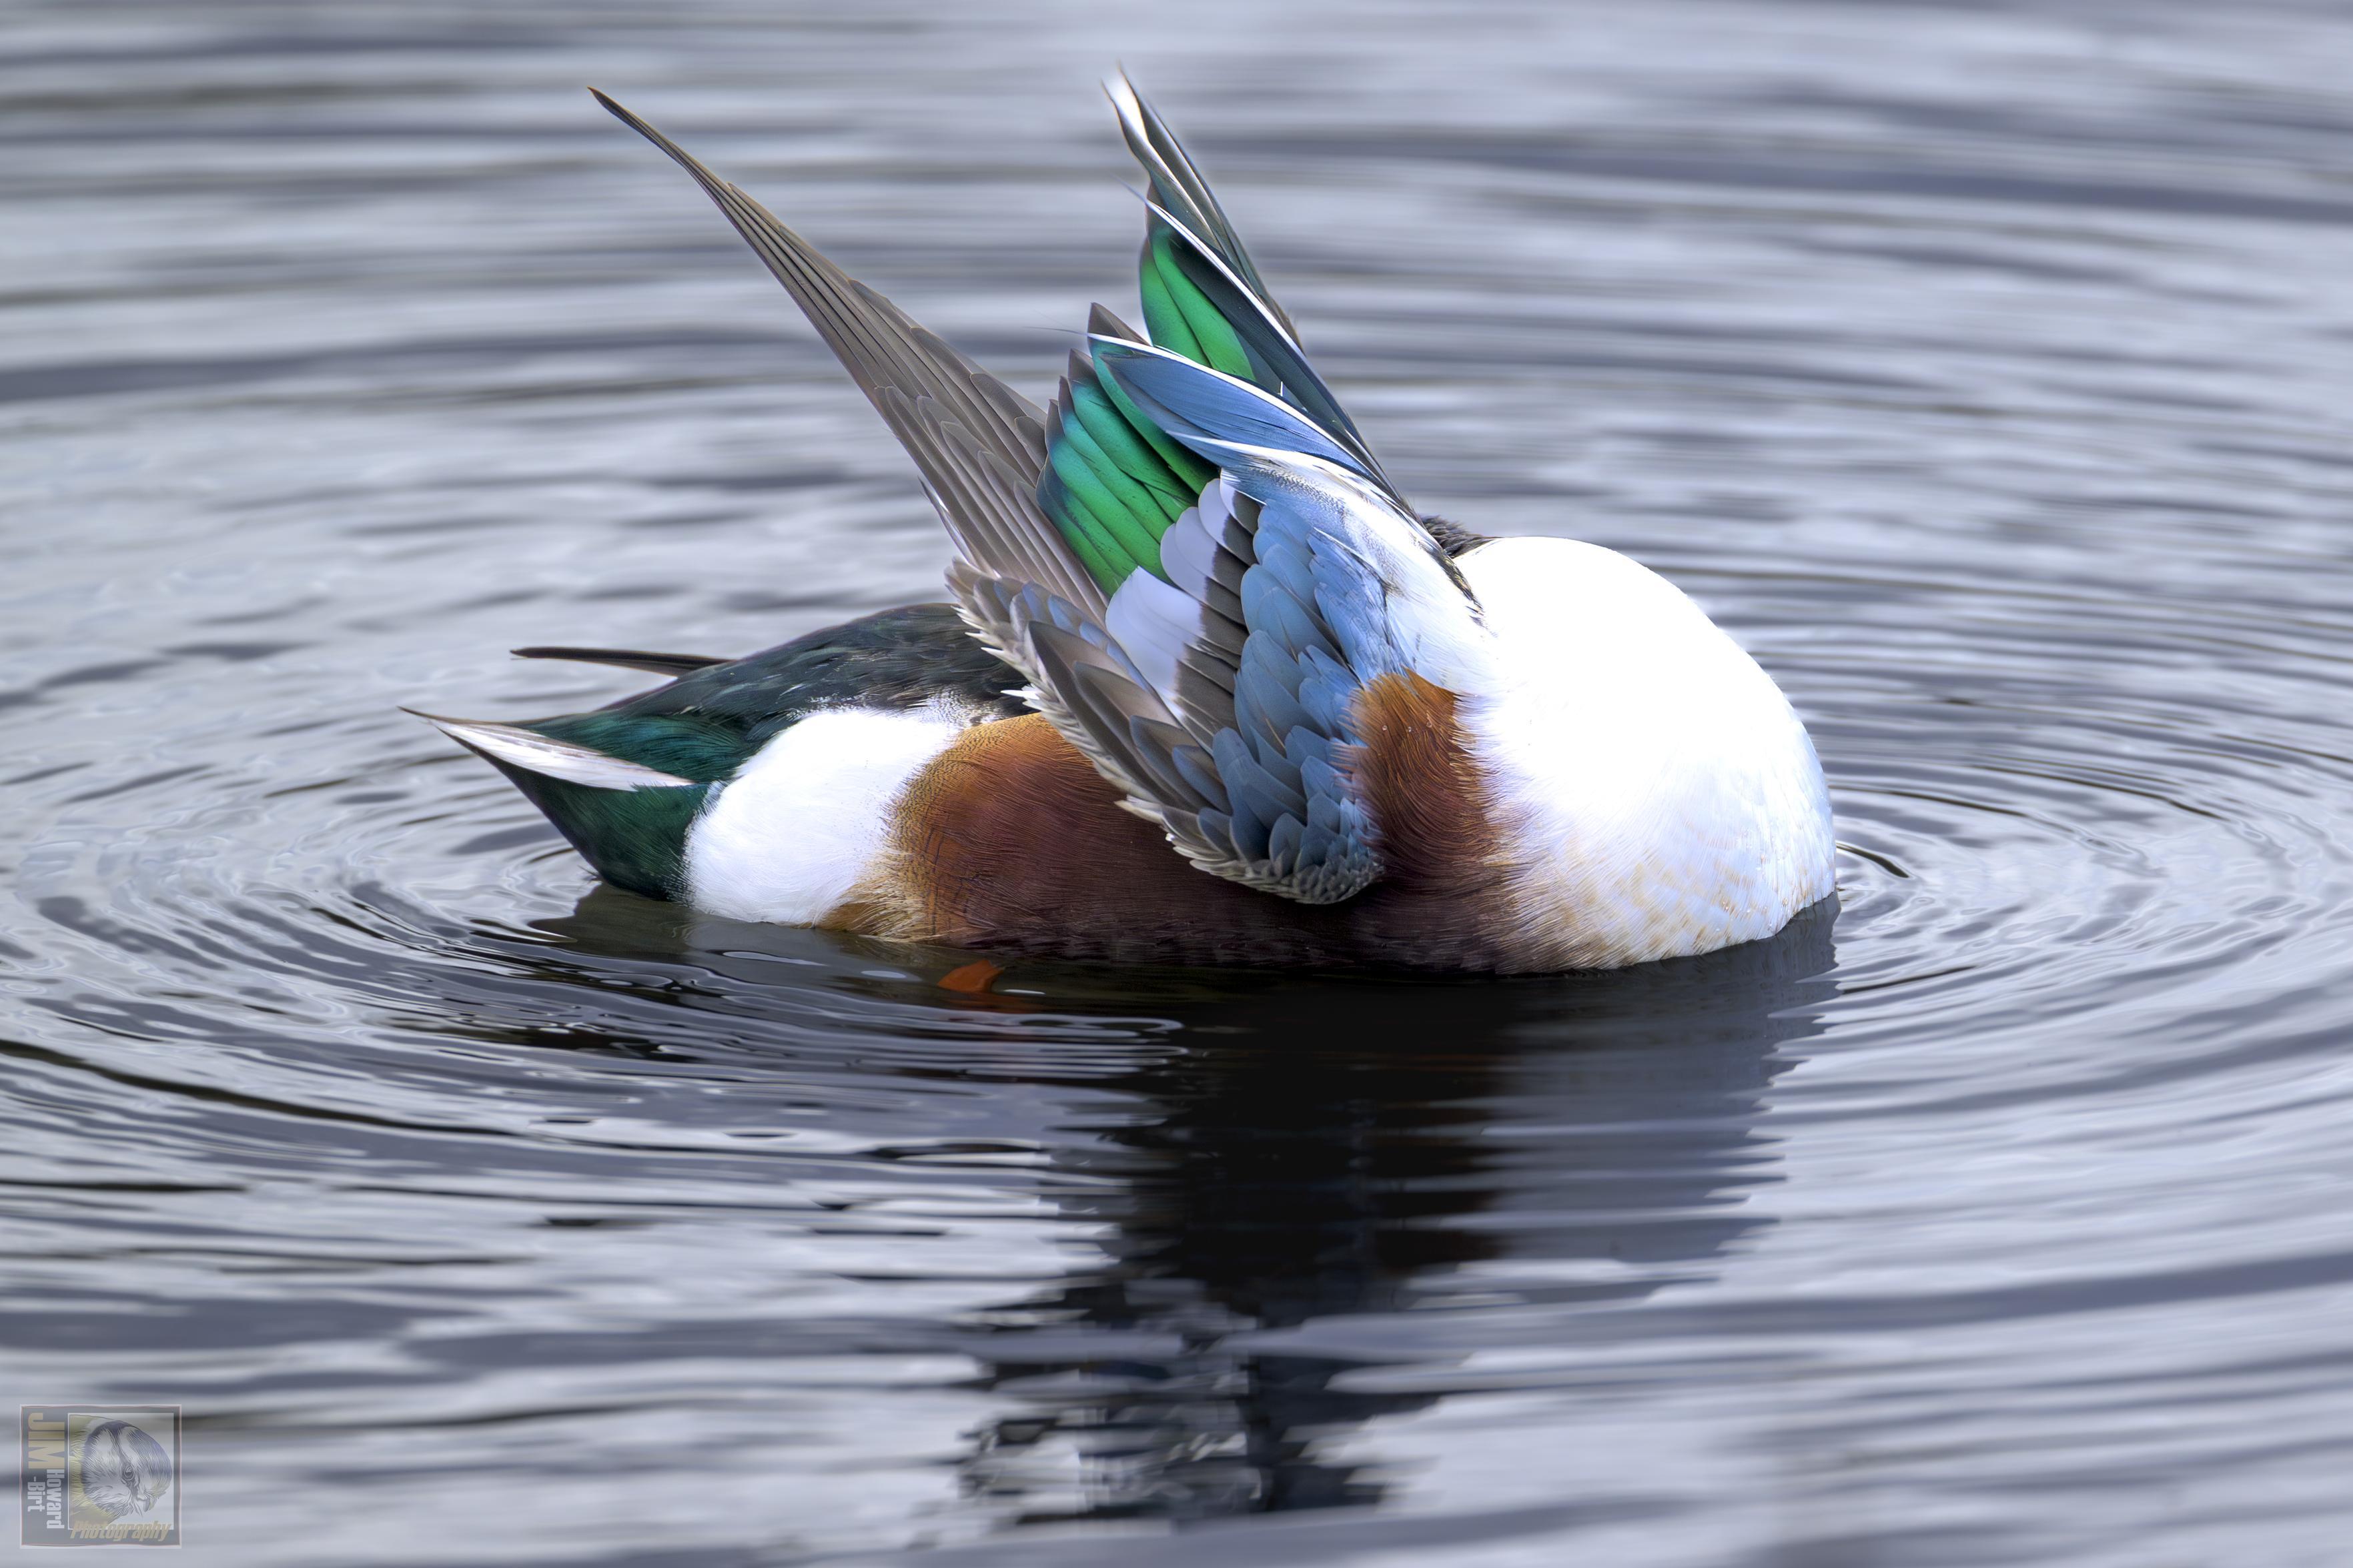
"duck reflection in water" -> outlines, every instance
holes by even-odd
[[[1013,1522],[1154,1515],[1178,1519],[1375,1503],[1388,1485],[1375,1466],[1332,1455],[1369,1423],[1432,1405],[1441,1395],[1357,1390],[1343,1373],[1412,1355],[1354,1352],[1317,1326],[1356,1315],[1633,1298],[1697,1278],[1768,1219],[1738,1205],[1771,1172],[1773,1153],[1757,1129],[1765,1092],[1831,993],[1831,910],[1820,910],[1766,942],[1609,973],[1501,984],[1291,983],[1233,1001],[1181,1010],[1188,1052],[1124,1083],[1166,1113],[1058,1160],[1074,1176],[1065,1217],[1110,1227],[1103,1256],[1049,1292],[1004,1306],[986,1383],[1013,1409],[979,1430],[962,1469],[967,1492]],[[1433,1317],[1431,1361],[1451,1359]]]
[[[1398,1477],[1380,1461],[1379,1422],[1434,1405],[1445,1394],[1371,1386],[1381,1367],[1439,1367],[1461,1359],[1462,1313],[1640,1300],[1669,1284],[1707,1280],[1728,1252],[1773,1221],[1743,1202],[1773,1177],[1774,1143],[1758,1131],[1767,1092],[1833,993],[1832,901],[1768,939],[1695,958],[1536,980],[1440,982],[1228,972],[1124,972],[1109,990],[1100,969],[1026,965],[999,986],[1038,977],[1069,1010],[1165,1019],[1174,1046],[1083,1083],[1132,1108],[1116,1125],[1039,1128],[1060,1221],[1101,1249],[1052,1287],[960,1319],[998,1414],[972,1432],[958,1468],[967,1501],[1008,1524],[1141,1517],[1190,1519],[1377,1503]],[[529,1009],[563,1028],[501,1026],[499,1038],[628,1053],[733,1034],[763,1052],[800,1039],[795,1029],[765,1045],[777,966],[752,944],[768,928],[648,922],[659,906],[601,888],[541,931],[600,957],[578,971],[530,949]],[[792,962],[835,979],[907,958],[824,933],[786,932]],[[630,1023],[617,1032],[549,1006],[546,981],[593,985],[595,1016]],[[1033,1016],[1038,1005],[1018,994],[977,995],[948,1005]],[[902,974],[849,983],[904,1008]],[[962,1078],[937,1058],[864,1069]],[[1056,1047],[1033,1060],[1039,1084],[1065,1080]],[[640,986],[613,984],[636,958],[653,962]],[[689,955],[700,980],[681,991],[676,960]]]

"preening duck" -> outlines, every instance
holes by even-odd
[[[598,100],[694,177],[797,302],[910,454],[955,545],[950,604],[883,611],[739,660],[595,649],[521,649],[671,675],[669,685],[596,711],[521,723],[431,721],[512,780],[607,880],[721,916],[1012,952],[1143,961],[1528,972],[1619,966],[1762,939],[1833,890],[1834,848],[1825,782],[1806,730],[1768,676],[1674,585],[1612,550],[1553,537],[1484,538],[1414,510],[1310,362],[1212,193],[1164,122],[1123,78],[1109,89],[1124,136],[1148,180],[1140,331],[1097,306],[1050,408],[1039,408],[833,265],[760,205],[612,100]]]

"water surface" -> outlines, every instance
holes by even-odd
[[[260,1565],[501,1563],[1636,1565],[2334,1564],[2353,1535],[2353,18],[2327,5],[1226,5],[1144,6],[22,0],[0,18],[0,1395],[185,1405],[188,1562]],[[1018,965],[987,997],[937,987],[961,955],[719,923],[599,889],[519,796],[396,708],[526,716],[609,700],[638,677],[505,659],[512,646],[586,641],[735,654],[939,588],[940,531],[881,426],[700,195],[579,91],[592,80],[644,110],[963,347],[1042,392],[1092,297],[1126,310],[1139,218],[1097,77],[1123,58],[1189,136],[1332,379],[1417,500],[1488,531],[1593,538],[1668,573],[1745,639],[1815,732],[1841,816],[1841,910],[1748,950],[1616,975],[1446,984]]]

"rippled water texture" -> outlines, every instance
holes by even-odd
[[[2353,1530],[2353,875],[2345,722],[2353,656],[2353,16],[2338,5],[1263,5],[962,6],[18,0],[0,15],[0,672],[1,1397],[183,1404],[191,1563],[934,1562],[983,1565],[2342,1564]],[[1123,58],[1190,136],[1333,379],[1418,500],[1484,529],[1590,537],[1667,572],[1747,641],[1813,726],[1841,815],[1842,910],[1751,950],[1623,974],[1453,985],[1018,966],[985,997],[935,984],[959,956],[713,922],[599,889],[518,795],[395,707],[499,716],[593,705],[640,678],[506,659],[535,641],[744,652],[865,609],[937,595],[944,541],[881,427],[700,195],[579,91],[593,80],[653,116],[933,325],[1039,390],[1095,296],[1125,308],[1139,218],[1097,77]]]

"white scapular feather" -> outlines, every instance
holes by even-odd
[[[1180,657],[1202,637],[1202,605],[1186,593],[1145,571],[1133,571],[1111,598],[1103,626],[1166,703],[1177,706],[1176,685]]]
[[[420,715],[459,742],[526,770],[591,787],[626,791],[667,787],[692,787],[696,782],[510,725],[485,721],[463,721]]]
[[[847,708],[813,713],[777,733],[718,791],[688,832],[685,860],[690,902],[711,913],[741,921],[810,925],[843,902],[884,854],[899,799],[916,774],[969,725],[970,714],[936,706],[905,710]]]
[[[1164,533],[1160,542],[1161,563],[1170,580],[1189,596],[1201,598],[1213,574],[1219,543],[1231,517],[1235,496],[1230,478],[1222,473],[1203,489],[1196,505],[1186,509]]]
[[[1171,581],[1189,596],[1200,596],[1212,574],[1216,549],[1201,514],[1199,505],[1185,509],[1160,539],[1161,562]]]

